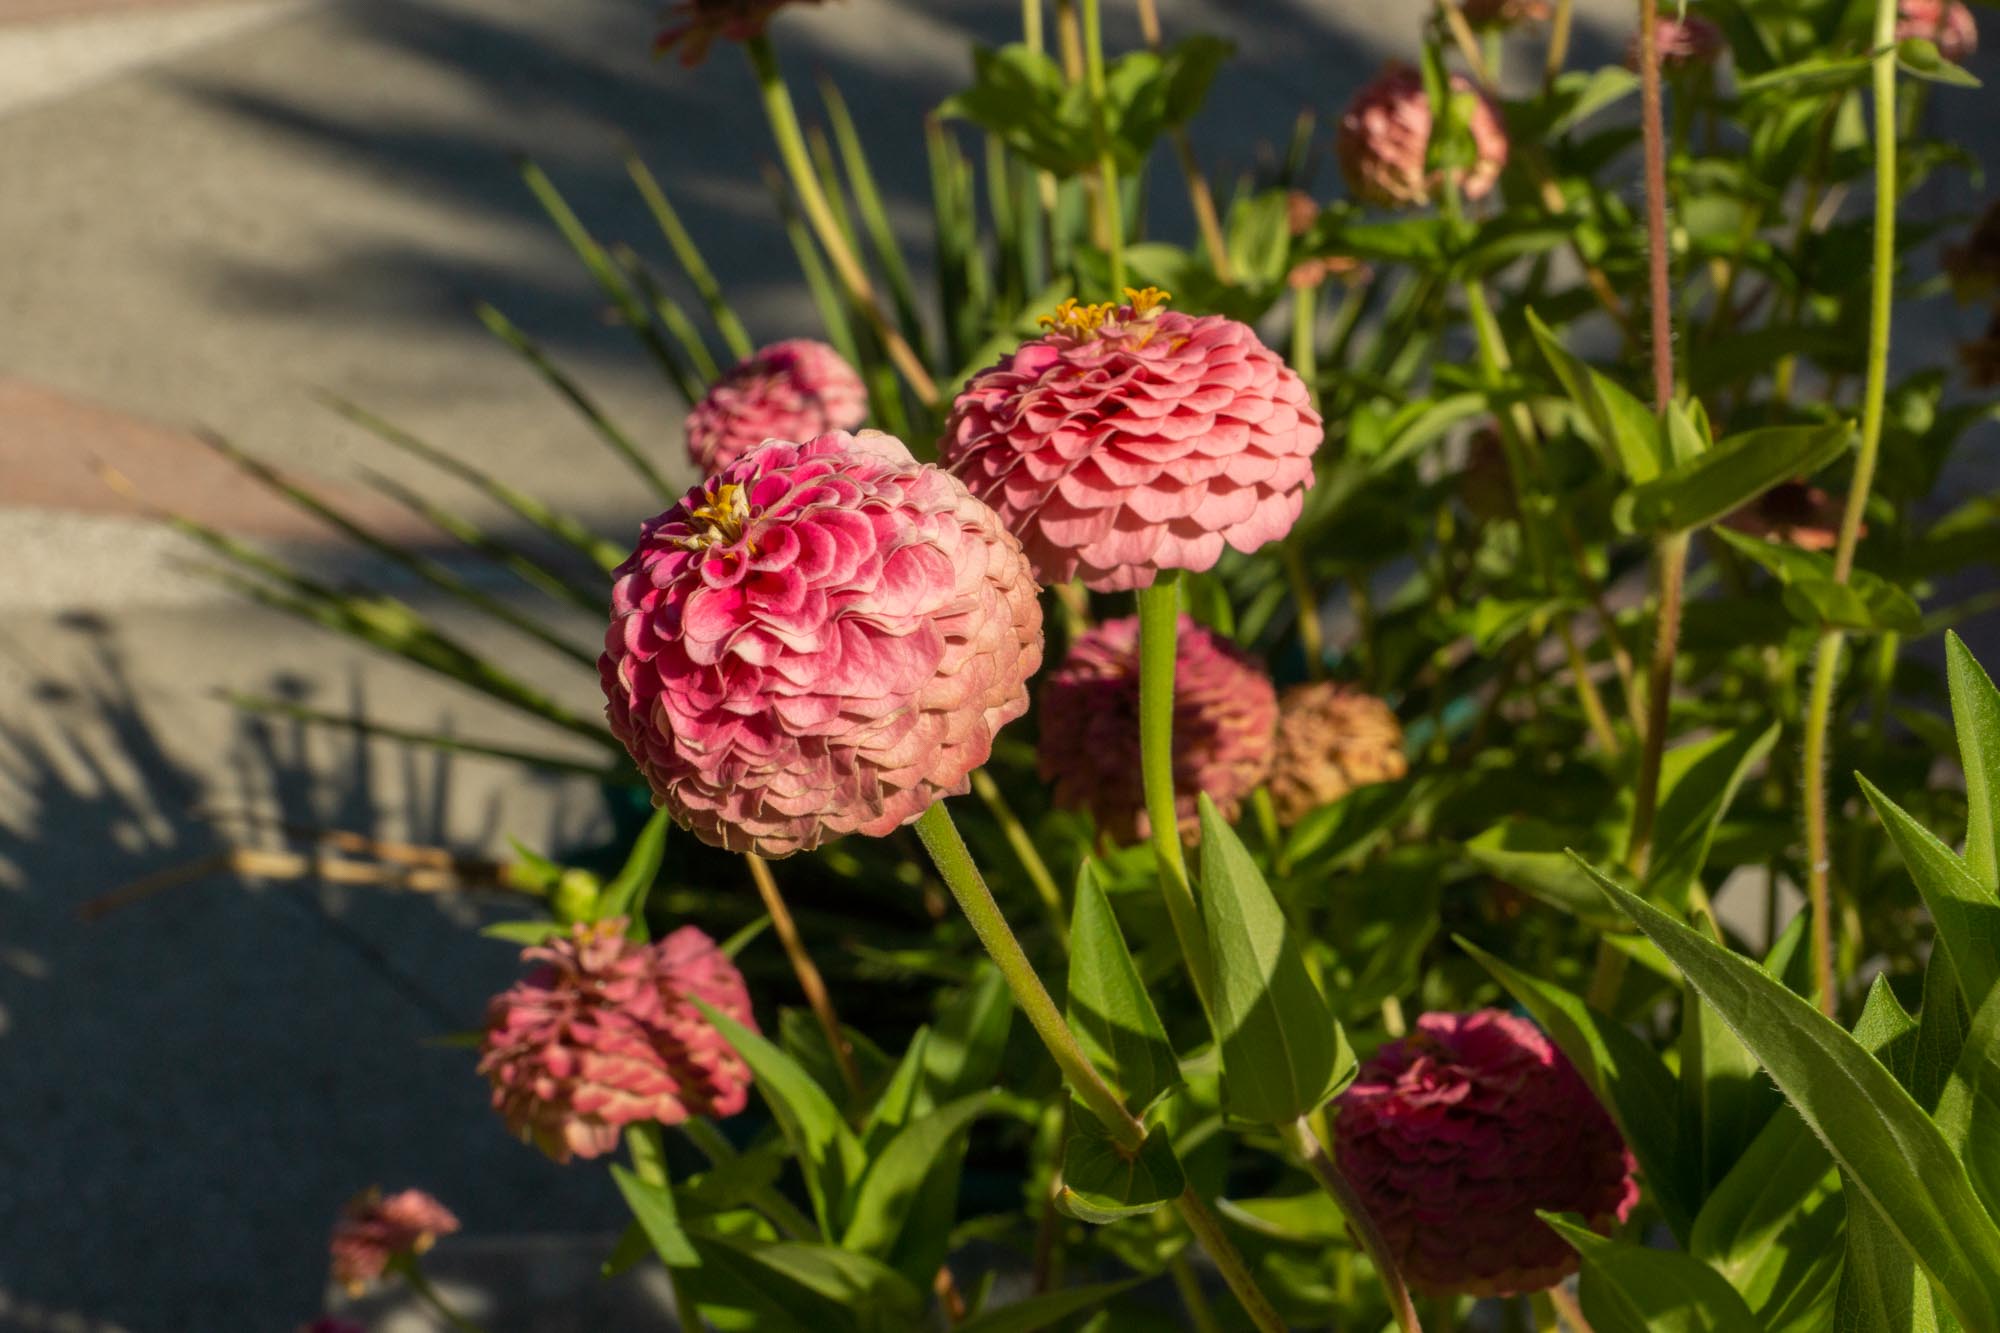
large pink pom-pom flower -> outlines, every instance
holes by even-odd
[[[522,952],[544,966],[490,1002],[479,1070],[493,1084],[492,1102],[512,1130],[559,1162],[615,1151],[623,1126],[636,1123],[678,1124],[692,1117],[727,1117],[746,1106],[750,1079],[746,1064],[693,1002],[697,998],[751,1028],[756,1028],[745,983],[731,960],[698,928],[687,925],[651,945],[627,939],[623,918],[575,925],[573,932]]]
[[[788,339],[763,348],[722,375],[691,410],[685,423],[689,456],[705,476],[713,473],[769,439],[804,440],[833,431],[851,430],[861,425],[868,413],[867,391],[857,372],[829,345],[810,339]]]
[[[439,1237],[460,1230],[458,1219],[431,1195],[413,1188],[385,1198],[379,1189],[371,1189],[349,1201],[338,1218],[329,1243],[332,1277],[355,1296],[382,1277],[393,1259],[425,1253]]]
[[[1161,570],[1212,568],[1226,544],[1247,553],[1285,535],[1297,520],[1323,430],[1304,383],[1242,323],[1219,316],[1194,317],[1163,309],[1166,292],[1128,290],[1129,304],[1079,307],[1072,299],[1043,321],[1051,330],[972,378],[953,405],[941,446],[944,463],[1019,536],[1041,581],[1054,584],[1079,576],[1092,589],[1109,592],[1149,586]]]
[[[681,0],[672,7],[670,23],[656,36],[654,47],[656,56],[678,48],[681,64],[691,67],[701,64],[713,42],[719,38],[742,42],[761,35],[775,13],[789,3],[817,3],[821,0]]]
[[[1574,1250],[1536,1216],[1537,1210],[1578,1213],[1601,1232],[1626,1219],[1639,1197],[1632,1158],[1614,1124],[1571,1065],[1533,1024],[1495,1009],[1466,1014],[1432,1013],[1421,1016],[1410,1035],[1380,1049],[1336,1102],[1337,1155],[1412,1286],[1428,1292],[1495,1296],[1543,1290],[1576,1270]]]
[[[1357,94],[1343,114],[1336,133],[1335,150],[1345,180],[1358,199],[1382,207],[1419,207],[1429,203],[1443,183],[1443,172],[1427,170],[1427,152],[1432,135],[1433,113],[1420,71],[1405,63],[1395,61]],[[1464,106],[1476,160],[1468,167],[1453,167],[1463,199],[1480,200],[1494,188],[1509,157],[1509,140],[1496,106],[1461,75],[1451,76],[1451,97]]]
[[[1900,0],[1897,39],[1921,38],[1933,42],[1946,60],[1961,64],[1976,51],[1978,36],[1976,19],[1968,6],[1959,0]]]
[[[1027,709],[1026,681],[1040,665],[1042,637],[1038,591],[1018,540],[951,474],[915,462],[901,441],[877,432],[827,434],[804,444],[774,440],[728,466],[643,528],[637,550],[617,571],[601,675],[611,727],[672,817],[711,844],[776,858],[854,831],[877,837],[914,820],[939,798],[967,790],[971,771],[986,762],[997,730]]]
[[[1120,842],[1139,842],[1151,835],[1144,803],[1138,734],[1139,621],[1133,617],[1105,622],[1076,639],[1063,663],[1045,679],[1039,698],[1039,769],[1058,807],[1091,812],[1100,830]],[[1173,721],[1173,765],[1176,811],[1184,838],[1198,835],[1198,795],[1206,791],[1226,818],[1233,818],[1243,800],[1264,780],[1271,766],[1278,706],[1274,686],[1252,658],[1184,615],[1178,625]]]

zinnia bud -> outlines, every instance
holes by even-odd
[[[1845,506],[1844,501],[1799,480],[1777,485],[1724,518],[1723,525],[1738,532],[1810,551],[1824,552],[1834,550]]]
[[[773,440],[730,464],[642,529],[638,548],[615,574],[612,617],[599,667],[611,729],[632,755],[660,805],[709,844],[779,858],[853,831],[878,837],[912,821],[942,796],[964,792],[1001,726],[1027,710],[1026,682],[1041,664],[1039,593],[1017,539],[950,473],[916,463],[901,442],[878,432],[835,432],[802,444]]]
[[[1721,31],[1712,23],[1698,16],[1689,15],[1683,18],[1659,17],[1655,31],[1656,49],[1662,70],[1668,72],[1704,67],[1712,64],[1726,48],[1726,41]],[[1641,37],[1635,33],[1627,53],[1627,67],[1637,70],[1641,61]]]
[[[1552,7],[1548,0],[1462,0],[1460,7],[1468,24],[1476,28],[1513,26],[1520,23],[1544,21],[1550,17]]]
[[[1275,752],[1268,784],[1279,821],[1288,828],[1312,810],[1336,801],[1357,787],[1398,780],[1408,772],[1402,730],[1394,712],[1382,700],[1333,682],[1313,682],[1291,686],[1279,696]]]
[[[953,405],[941,446],[944,463],[1019,536],[1040,580],[1056,584],[1078,576],[1095,591],[1149,587],[1162,570],[1212,568],[1226,544],[1247,553],[1287,534],[1299,514],[1323,431],[1305,385],[1245,324],[1220,316],[1194,317],[1164,309],[1167,293],[1128,290],[1129,304],[1080,307],[1071,299],[1043,321],[1051,330],[972,378]]]
[[[1546,1289],[1577,1269],[1573,1249],[1537,1217],[1537,1210],[1576,1213],[1601,1232],[1626,1219],[1639,1197],[1633,1160],[1615,1125],[1567,1060],[1533,1024],[1494,1009],[1468,1014],[1423,1014],[1409,1036],[1380,1048],[1336,1102],[1336,1154],[1413,1288],[1430,1293],[1501,1296]]]
[[[689,456],[704,475],[712,474],[769,439],[806,440],[833,431],[853,430],[867,418],[868,392],[858,374],[830,345],[810,339],[792,339],[766,346],[722,375],[688,414],[686,428]]]
[[[1943,58],[1954,63],[1962,63],[1976,51],[1978,38],[1976,19],[1967,5],[1957,0],[1900,0],[1896,35],[1899,40],[1916,38],[1928,40],[1935,44]]]
[[[379,1189],[371,1188],[348,1202],[337,1221],[329,1245],[333,1278],[352,1295],[358,1295],[384,1274],[393,1259],[425,1253],[439,1237],[460,1230],[459,1220],[432,1196],[414,1188],[385,1198]]]
[[[788,3],[801,2],[819,3],[821,0],[681,0],[672,7],[670,23],[655,38],[654,55],[660,55],[678,47],[682,65],[691,67],[701,64],[717,37],[735,41],[746,41],[763,33],[772,16]]]
[[[1363,201],[1383,207],[1417,207],[1431,202],[1444,174],[1427,170],[1427,153],[1432,135],[1433,113],[1419,70],[1397,61],[1358,93],[1341,117],[1334,147],[1349,188]],[[1508,137],[1496,107],[1463,76],[1453,75],[1450,83],[1453,99],[1464,104],[1476,161],[1468,168],[1453,168],[1462,198],[1472,202],[1491,192],[1509,158]]]
[[[1077,638],[1064,662],[1044,681],[1039,700],[1039,770],[1059,807],[1090,812],[1102,832],[1123,843],[1139,842],[1150,836],[1150,822],[1145,811],[1138,735],[1139,627],[1136,617],[1107,622]],[[1198,834],[1197,796],[1206,791],[1226,818],[1233,818],[1243,800],[1263,781],[1270,768],[1277,706],[1274,688],[1254,659],[1183,615],[1178,626],[1173,721],[1173,768],[1176,809],[1184,838]]]
[[[524,950],[522,957],[545,965],[490,1003],[479,1070],[493,1085],[492,1102],[512,1130],[559,1162],[615,1151],[622,1128],[633,1123],[678,1124],[692,1117],[727,1117],[746,1106],[750,1079],[747,1066],[692,1000],[699,999],[753,1029],[756,1025],[744,980],[732,961],[698,928],[687,925],[651,945],[626,938],[624,919],[578,924],[572,933]]]

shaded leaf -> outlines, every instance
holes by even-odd
[[[1152,1212],[1176,1198],[1186,1187],[1186,1180],[1168,1134],[1155,1125],[1136,1154],[1128,1157],[1088,1111],[1073,1105],[1069,1137],[1065,1149],[1059,1205],[1072,1216],[1096,1224],[1106,1224],[1128,1217]]]
[[[1038,1333],[1071,1316],[1091,1309],[1130,1289],[1144,1279],[1133,1279],[1067,1288],[986,1310],[956,1326],[956,1333]]]
[[[1858,783],[1888,831],[1912,877],[1935,924],[1937,938],[1950,957],[1970,1011],[1977,1013],[2000,979],[2000,898],[1976,881],[1950,849],[1863,776]]]
[[[1580,1304],[1595,1333],[1764,1333],[1742,1299],[1718,1273],[1687,1254],[1605,1239],[1573,1217],[1543,1213],[1544,1218],[1581,1256]]]
[[[1087,861],[1078,873],[1071,929],[1071,952],[1066,1003],[1067,1017],[1087,1055],[1135,1114],[1143,1115],[1161,1096],[1182,1082],[1178,1063],[1092,864]]]
[[[1782,482],[1812,474],[1847,452],[1854,435],[1849,422],[1830,425],[1772,427],[1726,437],[1707,451],[1624,493],[1615,511],[1620,527],[1627,531],[1663,534],[1690,530],[1715,522]]]

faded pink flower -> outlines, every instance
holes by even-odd
[[[1219,316],[1194,317],[1161,308],[1168,295],[1150,288],[1129,292],[1130,304],[1080,307],[1071,299],[1044,321],[1051,329],[972,378],[954,403],[941,446],[944,463],[1019,536],[1041,581],[1054,584],[1078,577],[1098,592],[1148,587],[1162,569],[1208,570],[1227,545],[1248,553],[1286,534],[1297,520],[1323,430],[1304,383],[1242,323]]]
[[[678,47],[682,65],[692,67],[701,64],[716,38],[744,42],[762,34],[774,14],[790,2],[818,3],[822,0],[680,0],[670,10],[670,22],[655,38],[654,55],[660,55]]]
[[[611,726],[673,818],[710,844],[778,858],[854,831],[879,837],[917,818],[940,797],[967,791],[971,771],[986,762],[997,730],[1027,709],[1026,681],[1041,664],[1039,593],[1017,539],[950,473],[916,463],[901,442],[878,432],[834,432],[802,444],[774,440],[730,464],[643,528],[637,550],[616,573],[611,623],[599,667]]]
[[[1412,1286],[1424,1292],[1500,1296],[1547,1289],[1577,1269],[1572,1248],[1536,1216],[1537,1209],[1576,1213],[1601,1232],[1626,1219],[1639,1197],[1632,1158],[1617,1128],[1569,1062],[1531,1022],[1491,1009],[1468,1014],[1425,1013],[1408,1036],[1379,1049],[1336,1103],[1336,1153]]]
[[[1101,831],[1119,842],[1134,843],[1149,838],[1151,826],[1145,811],[1138,736],[1139,626],[1136,616],[1103,623],[1076,639],[1063,663],[1044,680],[1039,699],[1039,770],[1058,807],[1090,812]],[[1226,818],[1233,818],[1243,800],[1263,781],[1271,766],[1277,707],[1275,689],[1253,658],[1184,615],[1178,626],[1173,727],[1173,764],[1176,807],[1183,836],[1192,840],[1199,832],[1197,797],[1205,791]]]
[[[1679,19],[1662,16],[1657,20],[1656,45],[1662,70],[1670,72],[1710,65],[1726,50],[1726,40],[1720,29],[1706,19],[1691,14]],[[1627,68],[1638,69],[1641,61],[1640,37],[1636,33],[1627,49]]]
[[[545,965],[490,1003],[478,1071],[492,1083],[492,1102],[512,1130],[558,1162],[613,1152],[623,1127],[636,1123],[678,1124],[692,1117],[731,1116],[746,1106],[750,1076],[746,1064],[693,1002],[696,998],[755,1030],[756,1026],[745,984],[734,964],[700,929],[688,925],[651,944],[627,939],[623,918],[575,925],[572,933],[524,950],[522,957]]]
[[[867,391],[859,376],[830,345],[810,339],[790,339],[763,348],[722,375],[687,415],[686,430],[689,455],[704,475],[710,475],[768,439],[805,440],[832,431],[851,430],[861,425],[868,413]]]
[[[1334,148],[1349,188],[1363,201],[1383,207],[1419,207],[1431,202],[1444,174],[1427,170],[1427,153],[1432,133],[1432,111],[1419,70],[1405,63],[1394,62],[1357,94],[1340,119]],[[1468,168],[1456,168],[1460,192],[1467,201],[1481,199],[1494,188],[1509,157],[1508,137],[1496,106],[1461,75],[1451,79],[1452,99],[1463,104],[1477,160]]]
[[[1749,535],[1815,552],[1832,551],[1836,546],[1845,506],[1844,500],[1799,480],[1777,485],[1721,520],[1724,526]]]
[[[1274,756],[1268,782],[1278,821],[1288,828],[1316,808],[1333,803],[1358,787],[1402,779],[1408,770],[1402,729],[1394,711],[1382,700],[1345,685],[1320,680],[1289,686],[1279,697]]]
[[[1552,7],[1548,0],[1461,0],[1460,7],[1468,23],[1474,27],[1504,27],[1529,22],[1540,22],[1550,18]]]
[[[382,1276],[393,1259],[425,1253],[440,1237],[460,1230],[458,1219],[431,1195],[413,1188],[385,1198],[379,1189],[372,1188],[350,1200],[337,1220],[329,1244],[332,1275],[351,1295],[358,1295]]]
[[[1968,6],[1958,0],[1900,0],[1896,35],[1899,40],[1914,38],[1926,39],[1934,43],[1945,60],[1961,64],[1976,51],[1978,39],[1976,19]]]

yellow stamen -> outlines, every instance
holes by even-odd
[[[740,538],[749,518],[747,498],[741,485],[734,483],[723,483],[705,503],[689,512],[689,522],[693,530],[689,535],[677,540],[692,550],[736,542]]]
[[[1125,288],[1126,306],[1112,301],[1082,305],[1074,297],[1064,299],[1052,314],[1041,316],[1038,322],[1042,328],[1081,336],[1114,334],[1131,323],[1150,322],[1171,298],[1171,293],[1150,286],[1142,289]],[[1129,313],[1122,320],[1119,315],[1129,308]]]

